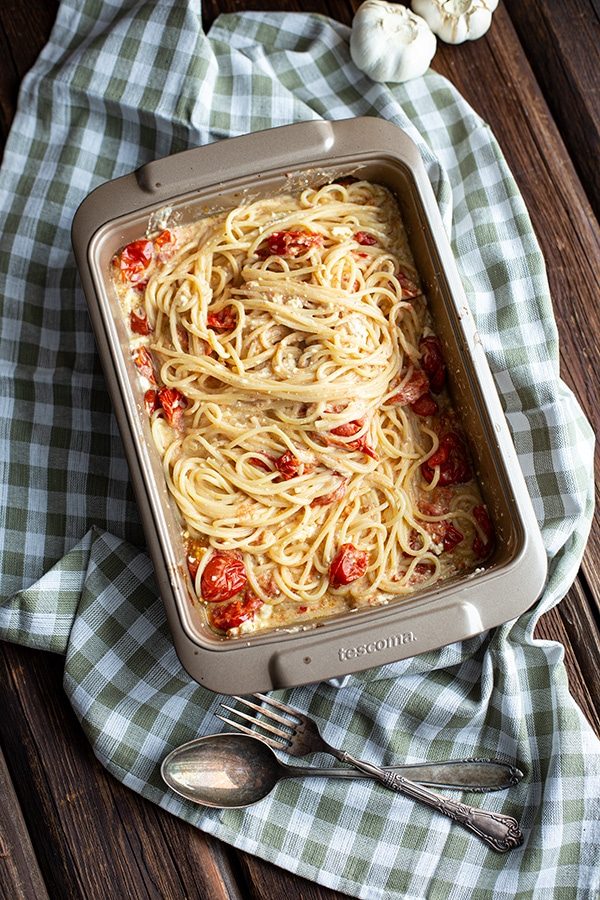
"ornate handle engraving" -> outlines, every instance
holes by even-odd
[[[342,752],[339,758],[374,776],[386,787],[409,796],[457,822],[475,834],[498,852],[506,852],[522,844],[523,838],[517,820],[513,817],[498,813],[490,812],[455,801],[409,780],[399,774],[387,771]]]
[[[513,817],[487,811],[444,797],[413,783],[401,776],[385,772],[381,780],[384,785],[419,800],[462,825],[476,834],[497,851],[506,852],[520,845],[523,839],[518,823]]]

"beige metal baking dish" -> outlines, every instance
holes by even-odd
[[[84,200],[74,219],[72,234],[75,252],[106,377],[123,440],[155,571],[177,651],[190,676],[214,691],[243,693],[318,681],[405,658],[477,634],[519,615],[537,599],[546,576],[546,559],[536,519],[487,362],[472,319],[429,182],[415,144],[397,126],[371,117],[333,122],[306,122],[219,142],[147,164],[136,172],[100,186]],[[482,570],[384,606],[346,613],[306,629],[263,632],[233,640],[219,637],[208,625],[201,605],[192,603],[180,523],[169,498],[158,457],[151,440],[141,391],[130,359],[129,339],[111,281],[111,260],[119,248],[144,234],[151,216],[175,217],[178,224],[190,223],[210,213],[238,205],[242,198],[253,199],[350,174],[385,185],[395,194],[406,224],[411,248],[429,298],[436,329],[444,344],[451,396],[469,440],[481,488],[497,533],[496,551]]]

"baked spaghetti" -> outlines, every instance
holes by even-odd
[[[449,401],[441,342],[435,334],[396,202],[385,187],[351,180],[260,201],[128,244],[114,259],[114,281],[131,333],[132,358],[142,382],[154,442],[162,459],[166,483],[180,514],[191,581],[214,629],[229,636],[275,627],[303,626],[335,613],[388,602],[477,566],[492,552],[493,530],[476,482],[466,444]]]

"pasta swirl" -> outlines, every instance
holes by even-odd
[[[445,388],[444,364],[395,200],[385,188],[363,181],[351,181],[249,203],[153,239],[151,250],[128,245],[115,260],[117,289],[132,329],[132,355],[147,388],[146,399],[154,441],[162,458],[166,483],[181,515],[195,591],[208,605],[213,626],[229,635],[312,620],[359,605],[384,603],[472,567],[489,553],[494,537]]]

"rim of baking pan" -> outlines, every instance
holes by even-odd
[[[375,118],[331,122],[307,122],[227,140],[150,163],[136,172],[101,186],[84,200],[73,223],[73,241],[116,413],[121,428],[152,557],[166,608],[181,656],[181,629],[192,646],[213,652],[249,651],[265,654],[269,647],[300,643],[305,648],[369,633],[372,641],[350,647],[343,660],[349,672],[380,662],[367,654],[390,649],[395,659],[467,637],[514,617],[534,603],[544,583],[546,559],[533,510],[487,361],[472,319],[434,197],[416,146],[398,127]],[[272,182],[287,178],[367,165],[384,160],[405,169],[433,235],[433,244],[446,292],[457,310],[464,347],[479,385],[478,402],[496,443],[495,457],[508,502],[513,503],[513,523],[518,534],[512,557],[502,565],[460,577],[382,606],[343,613],[298,628],[270,630],[232,639],[200,632],[192,616],[189,589],[181,589],[188,576],[182,571],[164,522],[164,501],[149,483],[147,449],[139,429],[139,407],[128,392],[129,378],[122,360],[115,356],[115,322],[108,305],[107,278],[98,265],[99,251],[109,234],[122,245],[120,236],[167,202],[173,209],[207,206],[214,208],[215,195],[230,196],[255,187],[264,194]],[[407,639],[402,646],[378,647],[391,625],[407,627],[425,613],[434,613],[439,620],[433,637],[427,641]],[[272,163],[259,174],[249,160],[260,159],[267,149]],[[493,607],[501,588],[505,602],[500,610]],[[448,619],[460,611],[457,628],[450,627]],[[188,646],[182,650],[186,658],[197,651]],[[339,672],[318,673],[318,679]],[[220,171],[227,171],[227,178],[216,177]]]

